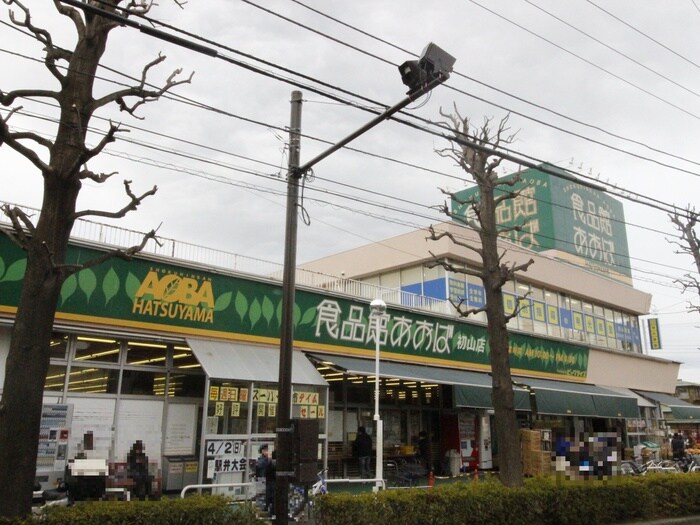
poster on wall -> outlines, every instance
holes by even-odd
[[[115,458],[120,461],[125,461],[128,453],[137,440],[142,441],[150,463],[161,464],[161,447],[162,425],[164,403],[159,401],[123,399],[120,404],[118,416],[118,432]]]
[[[166,430],[164,438],[164,455],[190,455],[194,453],[196,427],[197,405],[177,404],[169,404],[167,411],[167,417]]]
[[[113,434],[115,400],[111,399],[87,398],[69,398],[68,402],[73,405],[73,414],[68,446],[68,459],[74,459],[76,454],[85,450],[84,436],[92,435],[92,453],[94,457],[107,459],[111,457]]]

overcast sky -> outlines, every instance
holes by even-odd
[[[190,0],[182,10],[168,0],[161,0],[150,16],[207,39],[223,58],[242,61],[281,77],[297,79],[303,88],[146,36],[131,28],[119,28],[111,33],[98,90],[104,94],[127,80],[118,73],[139,77],[142,66],[162,52],[168,58],[148,78],[158,85],[177,67],[194,80],[173,92],[189,101],[169,99],[138,108],[139,120],[114,110],[99,113],[131,129],[103,155],[90,163],[92,171],[119,172],[107,185],[85,184],[79,207],[117,209],[122,203],[122,179],[132,180],[136,192],[158,185],[159,193],[118,225],[145,231],[161,224],[162,236],[278,262],[284,259],[286,128],[289,122],[291,90],[298,89],[304,93],[301,158],[303,162],[364,124],[373,115],[313,92],[317,89],[366,106],[355,94],[388,106],[400,101],[406,92],[395,67],[432,41],[456,57],[455,75],[430,95],[408,107],[411,114],[438,122],[440,108],[458,110],[480,124],[485,116],[499,120],[510,112],[510,127],[519,134],[512,148],[519,156],[547,161],[669,205],[698,205],[700,166],[697,144],[700,133],[700,6],[699,0],[660,2],[584,0],[516,0],[374,1],[333,2],[317,0]],[[395,122],[385,122],[352,144],[358,151],[341,150],[317,165],[304,193],[304,207],[311,225],[299,224],[297,260],[302,262],[392,236],[445,219],[430,207],[444,201],[439,188],[455,190],[466,186],[462,171],[433,152],[446,144],[440,138]],[[636,287],[653,294],[652,311],[660,318],[664,349],[651,355],[683,362],[680,378],[700,382],[700,316],[684,313],[689,300],[700,301],[697,297],[682,296],[673,279],[693,270],[691,258],[674,254],[672,225],[664,212],[623,199]],[[57,86],[53,78],[36,59],[43,56],[40,44],[5,25],[0,25],[1,90]],[[34,168],[7,147],[0,147],[0,200],[35,207],[41,204],[41,178]],[[26,0],[36,26],[50,30],[58,44],[70,48],[74,40],[71,22],[55,13],[50,1]],[[56,116],[53,107],[23,100],[25,114],[12,116],[13,127],[51,132],[53,126],[40,117]],[[324,82],[326,86],[286,73],[275,66]],[[104,130],[107,123],[94,119],[91,126]],[[5,5],[0,20],[10,22]],[[515,167],[504,163],[504,173]]]

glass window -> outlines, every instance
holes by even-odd
[[[121,392],[123,395],[154,395],[163,396],[165,388],[165,373],[160,373],[147,371],[127,370],[123,370]]]
[[[73,366],[71,370],[69,379],[68,392],[95,393],[105,393],[116,394],[117,390],[119,375],[119,370],[115,369],[85,368]]]
[[[79,336],[76,340],[74,361],[97,361],[115,363],[119,363],[120,347],[120,342],[113,339],[102,338],[83,336]]]
[[[174,346],[173,351],[173,367],[177,369],[201,369],[201,366],[190,348],[186,346]]]
[[[544,290],[544,299],[546,312],[545,312],[547,320],[547,333],[552,336],[557,337],[563,337],[561,325],[562,320],[559,312],[558,295],[555,291]]]
[[[166,344],[151,342],[129,341],[127,344],[127,364],[133,365],[166,366],[167,348]]]
[[[276,423],[278,403],[278,392],[277,385],[272,383],[256,383],[253,390],[252,423],[252,433],[275,433]],[[299,392],[293,391],[293,402],[292,417],[302,417],[294,413],[298,411],[300,403],[310,402],[304,395],[302,400],[297,399]]]
[[[62,365],[52,365],[49,366],[44,389],[48,391],[54,391],[63,392],[65,384],[66,366]]]
[[[250,383],[227,381],[212,381],[210,385],[208,410],[207,412],[209,428],[217,428],[215,433],[224,434],[247,434],[247,423],[250,394]]]
[[[51,338],[50,347],[50,359],[59,359],[63,360],[66,359],[67,350],[68,346],[68,335],[63,334],[54,333]]]
[[[168,397],[188,397],[201,399],[204,395],[205,383],[205,376],[202,374],[193,374],[171,373],[170,377]]]

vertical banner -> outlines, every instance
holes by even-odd
[[[650,347],[651,350],[659,350],[662,348],[660,332],[659,327],[659,323],[658,318],[648,318],[647,321],[649,335]]]

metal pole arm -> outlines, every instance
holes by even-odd
[[[326,150],[302,165],[295,170],[298,177],[302,176],[316,164],[344,146],[401,110],[409,104],[447,80],[447,76],[440,74],[439,75],[417,91],[411,93],[405,98],[395,105],[387,109],[369,122],[337,143],[333,145]]]

